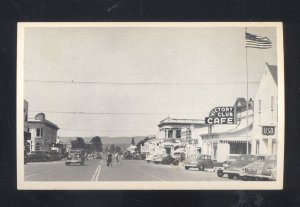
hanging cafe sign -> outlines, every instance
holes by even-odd
[[[218,124],[235,124],[237,120],[236,119],[236,111],[235,107],[231,106],[226,106],[228,107],[216,107],[210,111],[209,117],[205,117],[205,124],[213,125]]]

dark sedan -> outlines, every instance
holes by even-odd
[[[213,168],[213,162],[210,155],[198,154],[196,155],[194,155],[188,158],[183,162],[183,166],[185,167],[185,170],[189,170],[191,168],[197,168],[201,171],[202,171],[207,168]]]

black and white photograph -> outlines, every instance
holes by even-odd
[[[113,23],[18,23],[17,62],[17,189],[34,189],[45,190],[50,189],[115,190],[158,190],[163,189],[186,190],[193,189],[214,190],[249,189],[258,190],[283,189],[284,148],[284,72],[282,23],[278,22],[174,23],[165,22]]]

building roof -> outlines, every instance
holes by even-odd
[[[237,98],[235,102],[234,107],[236,107],[237,112],[239,113],[245,111],[247,111],[247,106],[246,99],[244,98]],[[248,102],[248,110],[253,110],[254,104],[254,102],[250,99]]]
[[[158,124],[159,127],[164,125],[167,124],[198,124],[205,125],[205,124],[204,120],[200,119],[176,119],[168,117],[167,117]]]
[[[266,64],[271,74],[273,79],[277,86],[278,82],[277,67],[276,65],[269,65],[267,62]]]
[[[45,114],[43,113],[38,113],[33,120],[28,120],[28,123],[43,123],[53,127],[53,128],[58,129],[60,128],[55,124],[51,122],[45,118]]]
[[[229,130],[224,132],[220,132],[204,134],[201,135],[202,137],[203,138],[216,137],[224,135],[232,135],[233,137],[241,135],[246,133],[252,130],[253,127],[253,123],[251,123],[247,126],[242,128],[239,128],[239,127],[234,130]]]

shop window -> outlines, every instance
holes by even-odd
[[[256,144],[256,154],[259,154],[259,141],[257,141]]]
[[[180,130],[176,130],[176,138],[181,138],[181,130],[179,129]]]
[[[36,136],[38,137],[42,137],[43,135],[43,129],[41,128],[37,128],[36,131]]]
[[[172,138],[173,136],[173,130],[168,130],[168,138]]]
[[[40,151],[40,145],[41,144],[37,143],[36,142],[35,151]]]

